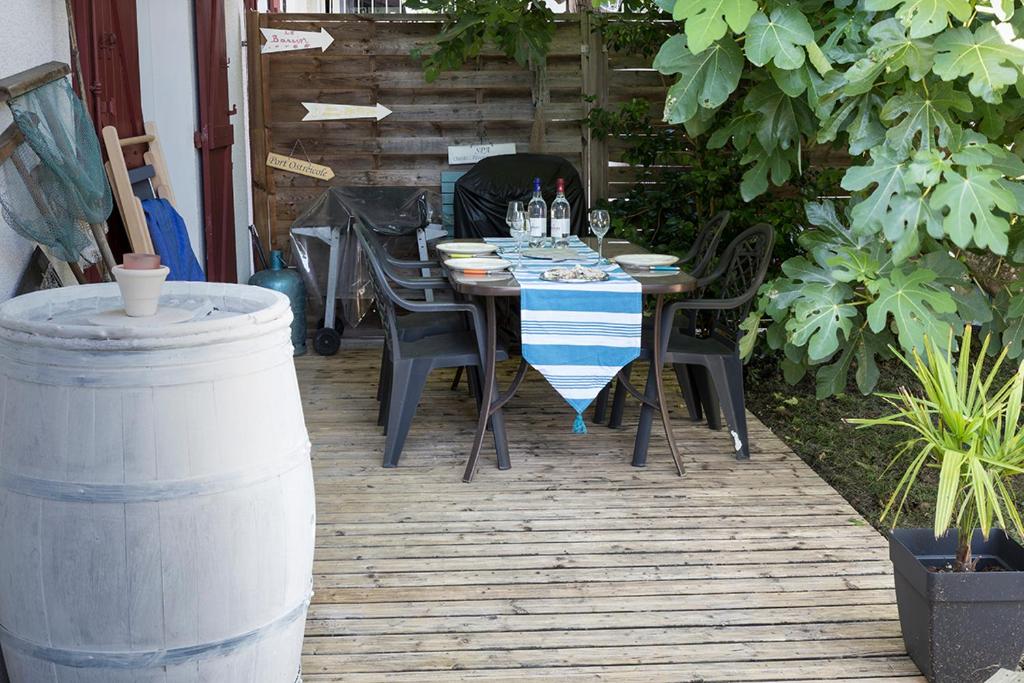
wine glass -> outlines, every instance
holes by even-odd
[[[527,222],[525,210],[521,201],[513,201],[509,202],[506,217],[506,222],[509,228],[510,235],[515,241],[515,248],[517,255],[517,266],[521,263],[522,249],[522,241],[526,234],[527,230]]]
[[[610,216],[608,211],[603,209],[594,209],[589,214],[589,221],[590,231],[597,237],[598,245],[599,264],[603,262],[603,239],[610,229]]]

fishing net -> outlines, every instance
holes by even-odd
[[[68,201],[68,193],[61,190],[66,186],[40,158],[28,144],[21,142],[7,159],[0,163],[0,210],[6,222],[18,233],[28,239],[49,248],[56,258],[73,263],[78,262],[84,251],[91,250],[91,242],[87,234],[87,227],[78,216],[77,200]],[[92,261],[95,257],[87,252],[86,259]]]
[[[51,172],[43,186],[46,192],[59,192],[64,195],[63,204],[77,218],[91,224],[100,224],[108,218],[112,210],[112,197],[105,174],[100,146],[88,113],[67,79],[58,79],[9,101],[16,124],[34,152]]]

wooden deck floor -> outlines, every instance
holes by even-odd
[[[450,372],[434,374],[397,470],[380,468],[383,439],[376,424],[374,391],[379,351],[362,349],[326,359],[310,355],[297,361],[312,445],[319,507],[314,599],[309,614],[303,664],[305,681],[455,681],[459,680],[664,681],[923,680],[903,652],[885,541],[833,490],[752,416],[753,459],[743,464],[730,458],[728,434],[678,420],[675,431],[690,471],[683,480],[675,475],[664,437],[653,440],[647,469],[629,466],[635,408],[621,432],[594,426],[586,437],[571,433],[571,413],[539,376],[533,373],[507,411],[514,469],[498,472],[489,447],[474,484],[461,483],[461,473],[472,436],[474,405],[464,391],[449,392]]]

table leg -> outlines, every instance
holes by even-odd
[[[482,398],[478,423],[473,444],[463,477],[463,481],[468,483],[472,481],[478,462],[488,422],[494,409],[494,403],[497,343],[495,303],[494,297],[483,297],[487,300],[485,305],[486,329],[486,337],[482,371],[483,379]]]
[[[653,370],[653,377],[657,391],[658,402],[663,424],[670,450],[679,476],[683,476],[685,469],[674,439],[671,427],[669,412],[664,389],[663,376],[663,368],[662,317],[664,305],[664,295],[657,295],[654,317],[652,358]]]

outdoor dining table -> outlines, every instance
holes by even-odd
[[[489,419],[498,410],[513,398],[524,378],[529,364],[522,359],[509,387],[503,391],[498,391],[496,375],[497,336],[496,303],[497,298],[520,298],[520,287],[513,272],[485,275],[468,274],[445,267],[444,271],[455,292],[468,297],[474,297],[482,301],[485,309],[485,345],[482,371],[483,375],[482,401],[473,444],[463,477],[464,482],[473,481]],[[641,294],[655,297],[653,316],[653,330],[660,330],[662,326],[662,314],[666,296],[690,292],[696,287],[696,279],[681,270],[675,273],[653,272],[648,274],[641,271],[627,270],[641,284]],[[629,393],[639,400],[659,410],[671,453],[678,472],[681,476],[684,470],[681,458],[672,435],[668,405],[665,398],[661,357],[663,351],[660,344],[654,344],[652,352],[652,373],[656,391],[656,402],[639,391],[631,384],[626,372],[620,370],[617,376]],[[628,254],[647,253],[645,248],[625,240],[607,239],[604,245],[604,256],[611,257]],[[646,453],[634,453],[633,465],[639,467],[645,465]],[[499,455],[498,468],[508,470],[511,466],[509,457]],[[592,248],[597,240],[591,238],[582,240]]]

